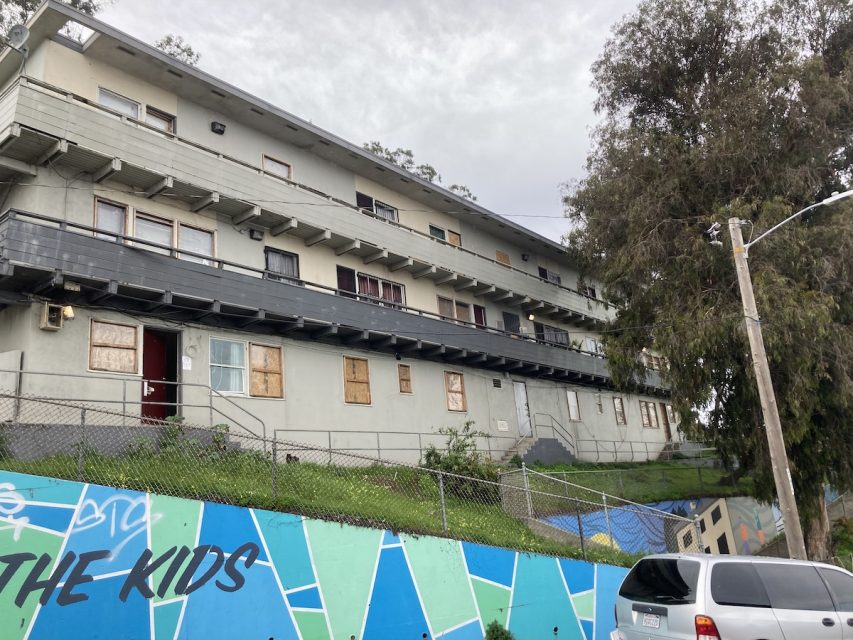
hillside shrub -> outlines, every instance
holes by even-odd
[[[439,449],[430,444],[425,453],[423,464],[427,468],[453,475],[444,475],[444,486],[446,494],[464,500],[493,504],[499,500],[498,488],[496,484],[498,480],[498,468],[484,453],[477,450],[476,437],[490,437],[486,433],[474,430],[474,421],[467,421],[460,430],[453,427],[442,427],[437,432],[447,436],[446,449]]]

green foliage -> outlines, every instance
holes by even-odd
[[[442,177],[433,166],[425,163],[421,164],[416,164],[413,153],[410,149],[397,148],[395,151],[385,147],[378,140],[363,144],[363,148],[371,153],[392,163],[426,181],[437,184],[442,184]],[[450,191],[463,198],[476,202],[477,198],[466,185],[454,184],[447,187]]]
[[[179,61],[191,66],[197,66],[200,59],[200,53],[196,52],[180,35],[167,34],[159,40],[154,43],[154,46]]]
[[[517,468],[521,468],[523,464],[523,461],[520,455],[516,453],[511,458],[509,461],[509,464]]]
[[[508,630],[504,628],[501,624],[494,620],[486,627],[486,630],[484,640],[515,640],[515,636]]]
[[[450,474],[444,477],[444,487],[447,494],[463,499],[481,502],[492,503],[497,499],[498,486],[476,481],[481,480],[494,483],[498,481],[498,468],[487,456],[477,450],[476,437],[489,437],[486,433],[473,430],[474,421],[466,421],[461,430],[451,427],[444,427],[437,430],[441,434],[447,436],[446,450],[441,450],[432,445],[427,448],[423,461],[425,467]]]
[[[5,36],[10,27],[18,23],[26,23],[38,7],[42,4],[42,0],[4,0],[0,5],[0,35]],[[112,0],[61,0],[75,9],[87,15],[94,15]],[[75,33],[65,33],[75,38]]]
[[[832,555],[838,557],[845,565],[847,569],[853,571],[851,564],[853,561],[853,519],[847,518],[842,518],[834,524],[832,532]]]
[[[185,430],[183,424],[184,420],[183,416],[174,415],[168,416],[165,420],[165,425],[163,426],[158,446],[162,449],[168,449],[173,448],[179,445],[183,439]]]
[[[565,238],[586,270],[602,280],[608,299],[621,307],[605,342],[613,379],[621,388],[632,389],[647,374],[636,356],[650,345],[672,365],[664,373],[688,435],[713,443],[726,463],[736,460],[753,474],[755,496],[767,502],[776,496],[730,246],[725,232],[723,250],[709,245],[702,233],[713,223],[735,217],[746,220],[753,237],[802,208],[849,187],[852,152],[850,123],[853,113],[853,14],[844,0],[713,0],[644,0],[636,11],[618,24],[593,69],[598,111],[604,116],[587,162],[588,176],[568,192],[565,203],[574,228]],[[763,331],[801,514],[806,524],[817,516],[824,483],[843,491],[853,485],[853,379],[849,373],[853,354],[853,208],[849,199],[819,210],[805,223],[793,222],[751,249],[750,262]],[[707,412],[707,424],[699,424],[700,411]]]
[[[0,425],[0,461],[12,457],[12,453],[8,444],[7,436],[4,429],[2,425]]]

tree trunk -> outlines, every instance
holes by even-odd
[[[809,560],[817,561],[825,561],[829,559],[830,555],[830,547],[831,529],[826,507],[823,491],[816,498],[815,503],[817,507],[816,517],[812,518],[808,523],[804,523],[804,529],[806,532],[806,549]]]

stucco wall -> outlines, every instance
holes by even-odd
[[[271,638],[278,640],[398,640],[402,638],[444,638],[448,640],[481,640],[485,626],[495,619],[522,640],[564,639],[577,640],[607,640],[612,627],[616,591],[627,569],[513,551],[454,540],[402,534],[304,518],[296,515],[242,508],[0,471],[0,489],[10,526],[0,527],[0,561],[17,570],[0,588],[0,611],[4,640],[55,638],[109,640],[119,637],[128,640]],[[22,591],[23,582],[38,561],[37,575],[51,567],[55,589]],[[140,578],[140,570],[163,559],[149,579]],[[190,566],[197,554],[201,564]]]

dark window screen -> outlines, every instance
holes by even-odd
[[[715,524],[721,519],[721,510],[719,506],[717,506],[712,510],[711,515],[712,523]]]
[[[619,591],[619,595],[634,601],[667,604],[687,604],[695,602],[695,593],[700,566],[698,562],[680,559],[659,558],[642,560],[634,567],[625,579]]]
[[[727,537],[724,532],[717,540],[718,554],[728,554],[730,553],[728,541]]]
[[[806,565],[755,563],[755,567],[767,591],[772,607],[776,609],[822,611],[833,611],[834,607],[826,587],[814,567]]]
[[[356,289],[356,280],[355,271],[351,269],[339,266],[337,268],[337,283],[338,289],[342,292],[350,292],[355,293]],[[342,293],[342,295],[347,295],[346,293]]]
[[[520,332],[520,320],[519,316],[511,313],[504,312],[503,315],[504,327],[507,332],[517,333]]]
[[[726,562],[714,565],[711,574],[711,595],[716,603],[722,605],[770,608],[770,602],[764,587],[752,563],[732,563]]]
[[[373,198],[359,192],[356,192],[357,207],[373,211],[374,202]]]
[[[828,584],[836,603],[838,610],[844,612],[853,612],[853,577],[836,570],[828,569],[820,569],[820,572]]]

